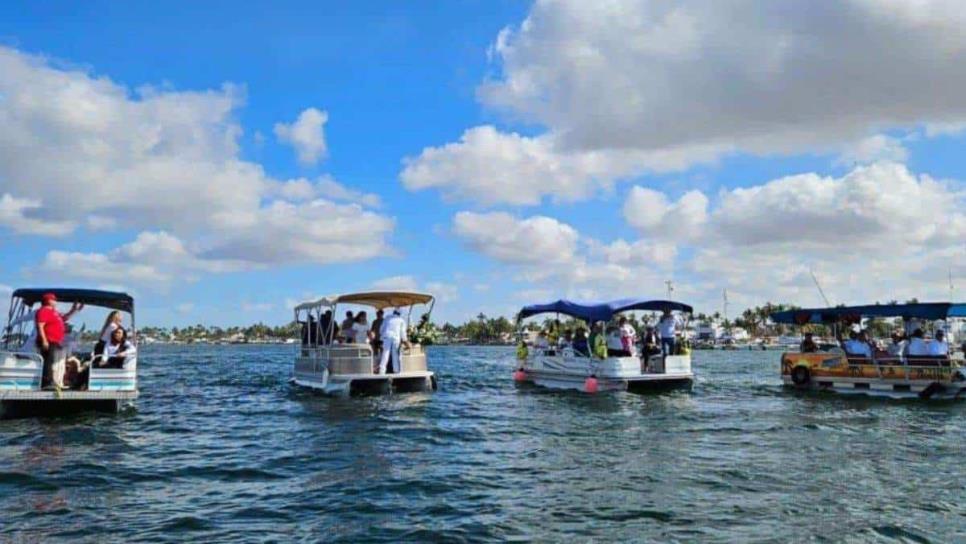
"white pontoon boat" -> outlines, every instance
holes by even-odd
[[[72,356],[90,368],[85,383],[75,383],[71,389],[54,390],[42,389],[43,359],[36,349],[33,340],[34,321],[32,316],[46,293],[54,293],[59,303],[76,303],[129,313],[131,326],[129,340],[136,343],[136,330],[134,326],[134,302],[132,297],[125,293],[85,289],[29,288],[13,291],[0,357],[0,414],[7,416],[76,412],[86,410],[117,411],[137,398],[137,358],[135,354],[125,358],[122,368],[111,368],[99,366],[101,357],[92,355],[93,343],[81,350],[79,341],[67,346],[67,357]]]
[[[592,356],[590,348],[586,351],[569,346],[552,345],[545,348],[538,346],[528,347],[519,354],[519,365],[514,374],[514,380],[520,383],[531,383],[553,389],[567,389],[588,392],[626,390],[640,392],[690,388],[694,379],[689,352],[684,348],[666,356],[659,353],[648,356],[638,356],[634,350],[623,355],[609,355],[603,358]],[[671,301],[625,299],[606,303],[584,304],[561,300],[552,303],[524,307],[518,315],[518,322],[522,327],[523,319],[542,314],[561,314],[584,321],[590,329],[594,323],[611,321],[618,314],[635,310],[657,312],[671,311],[691,315],[691,306]]]
[[[400,349],[400,373],[379,373],[379,353],[382,346],[374,346],[370,343],[344,343],[336,333],[337,321],[340,306],[365,306],[386,312],[387,316],[395,308],[403,309],[408,328],[415,305],[428,305],[427,316],[431,313],[435,298],[428,294],[404,292],[364,292],[331,296],[299,304],[295,309],[295,318],[302,326],[302,340],[294,366],[293,384],[333,395],[378,394],[397,392],[430,391],[436,389],[435,374],[428,370],[426,354],[421,345],[415,342],[405,342]]]

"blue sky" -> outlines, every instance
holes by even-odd
[[[677,297],[710,312],[719,310],[722,289],[737,307],[772,301],[819,304],[809,272],[815,270],[836,302],[949,297],[949,284],[964,280],[962,127],[966,125],[966,101],[957,67],[966,54],[956,5],[937,0],[898,10],[888,1],[850,0],[841,10],[792,1],[784,11],[694,0],[675,5],[629,0],[602,8],[579,2],[390,2],[182,3],[4,3],[0,8],[0,117],[9,121],[0,141],[0,242],[6,255],[2,286],[62,284],[122,288],[136,293],[142,324],[285,322],[293,302],[315,295],[381,286],[430,290],[440,296],[436,319],[462,321],[481,312],[508,315],[524,303],[559,297],[664,296],[664,279],[673,279]],[[844,18],[870,30],[859,36],[831,23]]]

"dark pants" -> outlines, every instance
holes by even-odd
[[[41,349],[41,353],[43,360],[43,365],[41,385],[42,388],[49,387],[52,383],[52,366],[55,360],[63,357],[63,348],[60,344],[49,342],[47,349]]]
[[[675,338],[661,338],[661,348],[663,356],[673,355],[675,350]]]

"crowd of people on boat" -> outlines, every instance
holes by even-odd
[[[868,330],[856,328],[850,331],[847,338],[839,338],[838,345],[850,358],[885,359],[895,359],[901,361],[930,358],[948,358],[951,349],[942,329],[937,329],[931,339],[927,339],[924,330],[915,324],[902,329],[894,330],[891,334],[888,342],[880,342],[874,339]],[[805,332],[800,348],[801,353],[810,353],[824,351],[816,340],[813,332]]]
[[[591,357],[602,359],[610,357],[641,357],[647,359],[656,355],[663,356],[681,354],[688,349],[686,343],[681,341],[679,332],[683,326],[681,318],[665,310],[655,324],[644,323],[643,331],[639,334],[630,320],[623,316],[609,322],[596,322],[591,325],[589,331],[581,325],[571,329],[564,329],[559,321],[554,321],[537,333],[533,348],[549,355],[564,354],[569,351],[578,356]],[[518,356],[525,357],[529,348],[523,339],[518,347]]]
[[[12,327],[32,320],[33,327],[21,346],[26,351],[33,350],[43,358],[41,385],[42,389],[87,389],[90,367],[121,369],[131,364],[136,354],[136,347],[123,323],[123,314],[116,310],[110,312],[104,322],[92,351],[86,351],[81,348],[80,334],[68,321],[85,307],[82,303],[73,303],[69,311],[62,313],[57,309],[57,299],[55,293],[46,293],[41,298],[41,304],[38,309],[25,312],[19,319],[11,323]]]
[[[311,314],[306,322],[302,322],[302,345],[370,344],[373,354],[373,372],[377,374],[399,373],[401,369],[401,348],[410,346],[407,330],[408,324],[401,314],[401,309],[395,308],[387,318],[382,308],[376,311],[375,318],[370,325],[367,312],[363,310],[354,314],[351,310],[347,312],[341,324],[334,322],[332,311],[327,309],[317,321]]]

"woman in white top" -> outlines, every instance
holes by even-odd
[[[94,349],[94,354],[99,355],[104,353],[105,345],[110,343],[114,331],[122,327],[122,315],[120,311],[115,310],[109,313],[100,332],[99,339]]]
[[[136,349],[132,343],[128,341],[126,330],[122,327],[117,327],[112,333],[110,341],[104,345],[104,358],[101,359],[98,366],[112,368],[123,368],[127,360],[136,353]]]
[[[606,343],[608,351],[608,356],[621,356],[625,355],[624,347],[621,336],[620,328],[612,326],[608,328],[606,336]]]
[[[352,327],[352,333],[351,338],[353,343],[360,344],[368,344],[369,340],[369,330],[370,328],[367,319],[367,315],[365,311],[360,311],[355,317]]]

